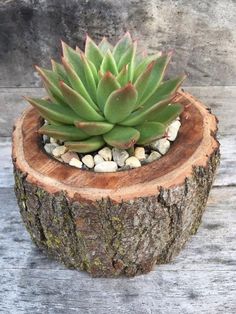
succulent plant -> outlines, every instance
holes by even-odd
[[[98,45],[87,35],[84,53],[78,47],[74,50],[62,41],[63,56],[61,65],[52,59],[52,70],[45,69],[35,66],[42,79],[49,98],[45,99],[26,98],[38,111],[41,116],[48,121],[48,124],[41,127],[39,133],[64,141],[69,150],[84,153],[95,151],[107,144],[113,147],[124,149],[132,148],[136,144],[145,145],[163,136],[168,125],[184,110],[181,104],[171,102],[178,88],[185,78],[185,74],[163,82],[164,75],[171,58],[171,53],[147,56],[145,53],[137,52],[137,42],[132,40],[130,34],[126,33],[117,43],[114,47],[104,38]]]

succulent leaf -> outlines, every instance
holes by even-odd
[[[82,54],[81,53],[81,58],[83,63],[85,76],[86,78],[87,85],[87,89],[93,100],[96,101],[96,81],[93,75],[93,71],[91,70],[91,66],[90,66],[88,61],[84,55]]]
[[[97,102],[99,106],[99,108],[103,111],[105,104],[108,98],[112,92],[121,87],[117,80],[112,74],[111,72],[106,72],[104,76],[101,79],[98,85],[97,92]]]
[[[166,126],[168,125],[181,114],[184,109],[184,107],[183,105],[179,103],[174,103],[176,104],[171,104],[162,109],[158,114],[153,114],[149,116],[150,121],[156,121],[165,124]]]
[[[151,62],[143,73],[140,75],[135,83],[135,86],[137,90],[139,95],[138,102],[141,104],[145,102],[154,92],[159,85],[163,78],[165,71],[166,67],[170,60],[170,56],[168,54],[167,56],[163,56],[154,61]]]
[[[103,74],[104,74],[109,71],[110,72],[114,75],[116,75],[118,74],[118,70],[117,65],[112,54],[110,50],[108,50],[104,57],[103,61],[102,62],[100,70],[101,70]]]
[[[80,53],[76,51],[63,42],[62,41],[62,45],[63,55],[65,59],[71,66],[80,78],[84,85],[85,87],[86,85],[86,79],[84,71],[84,67],[83,63],[81,59]]]
[[[142,125],[134,127],[140,132],[140,137],[137,143],[141,145],[144,145],[149,143],[159,138],[163,137],[163,134],[164,136],[166,130],[166,126],[163,124],[156,122],[144,122]]]
[[[81,118],[92,121],[104,121],[104,120],[103,116],[98,113],[82,96],[70,87],[63,82],[62,81],[60,85],[63,94],[69,105],[74,112]]]
[[[139,131],[134,128],[129,127],[115,126],[111,131],[103,135],[104,140],[107,144],[117,148],[123,149],[127,149],[133,146],[138,140],[140,135]]]
[[[68,107],[66,107],[60,104],[56,104],[49,101],[42,99],[24,97],[33,107],[35,107],[44,118],[49,121],[51,120],[60,122],[66,124],[73,124],[75,120],[79,120],[80,119],[78,115]]]
[[[172,79],[171,79],[162,83],[151,96],[147,100],[143,105],[143,107],[150,106],[170,96],[175,94],[179,87],[182,83],[186,77],[186,75],[183,75],[176,78]]]
[[[127,50],[120,59],[118,64],[118,68],[119,72],[126,64],[129,64],[129,68],[131,68],[132,72],[131,74],[133,75],[134,67],[134,61],[137,48],[137,42],[135,42],[129,46]],[[130,80],[132,81],[131,77]]]
[[[172,98],[168,98],[166,99],[165,99],[152,106],[145,108],[140,108],[134,112],[130,114],[130,116],[126,119],[119,123],[122,125],[127,126],[135,126],[141,124],[150,119],[152,119],[153,114],[154,115],[156,116],[165,106],[169,104]],[[154,120],[153,118],[152,122]]]
[[[111,51],[113,50],[113,46],[109,43],[106,37],[103,37],[102,41],[100,42],[98,46],[103,55],[107,53],[106,52],[109,50]]]
[[[99,69],[103,59],[103,56],[100,50],[93,40],[88,36],[87,35],[85,46],[85,55],[95,66],[98,71]]]
[[[126,118],[127,118],[134,109],[137,101],[137,92],[134,86],[130,83],[129,83],[124,87],[119,89],[113,92],[108,98],[104,108],[104,114],[107,120],[112,123],[117,123],[124,120]]]
[[[56,139],[68,141],[74,141],[87,139],[89,136],[89,135],[74,126],[66,126],[44,125],[39,129],[39,133],[47,135]]]
[[[70,84],[70,82],[67,76],[67,74],[62,64],[55,62],[52,58],[51,60],[52,68],[53,72],[55,72],[58,76],[59,79],[64,81],[68,84]]]
[[[113,50],[113,55],[116,62],[117,64],[121,58],[130,46],[131,44],[132,46],[132,40],[129,32],[128,32],[118,41]]]
[[[65,101],[61,92],[59,88],[59,78],[57,74],[50,70],[44,69],[37,66],[35,68],[42,78],[44,83],[45,87],[47,90],[52,101],[58,102],[65,103]]]
[[[90,138],[82,141],[75,142],[71,141],[65,142],[65,146],[71,151],[82,153],[87,153],[95,151],[99,149],[104,146],[105,143],[102,136],[94,136]]]
[[[129,80],[129,69],[128,65],[125,65],[121,70],[119,74],[118,74],[116,78],[118,82],[119,82],[121,86],[123,86],[127,84]]]
[[[149,63],[150,63],[160,57],[161,57],[161,53],[160,52],[153,55],[147,56],[146,57],[146,52],[141,53],[143,54],[138,54],[136,55],[135,64],[134,76],[133,80],[136,81],[140,74],[145,70]]]
[[[106,133],[110,131],[114,126],[114,125],[107,122],[91,122],[79,121],[75,121],[74,123],[76,127],[83,131],[87,134],[91,136],[97,135],[101,135]]]
[[[73,88],[76,91],[89,102],[89,103],[96,111],[97,107],[96,105],[90,96],[83,83],[80,78],[75,71],[71,66],[66,60],[63,56],[62,58],[62,62],[66,71],[70,84]],[[63,81],[68,85],[70,85],[66,83],[66,81]]]

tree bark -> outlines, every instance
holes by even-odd
[[[217,131],[216,120],[210,112],[189,95],[181,93],[181,101],[188,99],[193,105],[201,111],[201,123],[203,130],[201,140],[195,139],[198,146],[193,154],[189,145],[190,154],[186,157],[184,153],[180,153],[183,136],[192,136],[182,131],[179,142],[172,144],[178,146],[176,150],[185,161],[179,166],[177,154],[163,157],[158,161],[134,171],[130,170],[126,172],[131,181],[133,175],[153,167],[152,171],[167,164],[172,157],[176,162],[176,168],[166,172],[160,177],[142,183],[140,175],[136,185],[127,182],[125,187],[126,193],[120,186],[119,179],[124,186],[125,174],[105,175],[91,177],[90,183],[85,180],[86,172],[62,164],[49,158],[42,150],[39,141],[37,145],[40,152],[45,155],[50,165],[40,166],[38,157],[29,158],[33,153],[27,155],[26,150],[20,150],[19,145],[24,146],[24,142],[31,136],[25,134],[24,129],[32,109],[17,123],[13,138],[13,156],[15,180],[15,190],[22,217],[27,229],[36,245],[62,262],[68,267],[85,270],[95,276],[111,277],[121,275],[131,276],[149,272],[154,265],[168,262],[178,253],[190,236],[196,232],[201,219],[219,160],[219,145],[215,137]],[[191,122],[200,123],[199,117],[195,120],[187,114],[189,109],[186,103],[186,110],[181,118],[183,131],[190,123],[192,129]],[[78,176],[84,179],[85,188],[81,182],[81,187],[72,189],[74,180],[79,180]],[[62,166],[66,175],[58,174],[58,168]],[[60,177],[56,183],[52,180],[56,175]],[[56,172],[55,176],[53,170],[56,166]],[[39,170],[33,167],[39,165]],[[185,153],[188,146],[184,146]],[[89,191],[87,184],[91,184]],[[34,136],[40,136],[33,132]]]

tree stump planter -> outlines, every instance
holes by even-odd
[[[95,276],[111,277],[121,275],[132,276],[148,272],[157,264],[169,262],[178,253],[190,236],[195,233],[199,225],[219,160],[219,144],[216,139],[217,121],[210,111],[188,93],[179,92],[174,100],[184,104],[185,109],[181,116],[181,127],[177,138],[166,155],[159,160],[136,169],[113,173],[96,173],[78,169],[62,163],[52,158],[44,152],[41,136],[36,132],[43,122],[35,110],[31,108],[27,109],[16,123],[13,135],[13,158],[15,178],[15,190],[22,217],[27,229],[36,245],[55,257],[69,267],[85,270]]]

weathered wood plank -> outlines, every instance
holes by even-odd
[[[149,0],[108,0],[87,1],[75,0],[66,2],[62,0],[49,0],[33,1],[29,0],[15,1],[4,1],[0,2],[0,44],[2,48],[0,52],[0,86],[7,87],[19,86],[26,87],[34,87],[39,86],[39,79],[32,66],[36,63],[44,66],[48,65],[51,57],[59,58],[60,44],[61,38],[73,46],[79,44],[82,48],[86,31],[95,38],[100,40],[105,34],[113,43],[128,28],[137,39],[152,52],[158,50],[175,49],[174,61],[171,69],[171,73],[189,72],[189,85],[235,85],[236,69],[235,53],[236,49],[235,38],[236,2],[232,0],[227,2],[215,0],[209,1],[192,1],[184,0],[180,3],[175,1]]]
[[[0,280],[0,301],[2,313],[89,313],[116,313],[120,314],[129,313],[141,314],[160,313],[166,314],[173,313],[223,313],[230,314],[236,312],[236,301],[235,297],[236,289],[236,252],[235,248],[236,230],[236,214],[235,209],[236,187],[229,188],[216,188],[212,190],[208,206],[203,218],[203,222],[196,236],[192,237],[186,247],[173,263],[157,267],[149,274],[129,279],[124,278],[116,279],[93,279],[83,272],[79,272],[65,269],[52,260],[48,259],[32,245],[28,235],[22,226],[12,189],[0,189],[0,235],[1,239]]]
[[[93,280],[89,278],[81,277],[80,274],[69,271],[60,272],[51,270],[38,271],[38,270],[13,271],[1,270],[1,283],[0,291],[3,301],[1,308],[4,314],[20,313],[29,314],[33,313],[64,314],[72,314],[76,313],[91,314],[154,314],[156,313],[167,314],[173,313],[178,314],[206,314],[210,313],[219,314],[223,313],[228,314],[232,314],[236,312],[235,289],[235,273],[230,271],[224,271],[214,270],[210,272],[202,270],[198,272],[186,271],[163,271],[158,274],[153,273],[149,275],[129,280]]]
[[[0,184],[0,188],[2,187],[13,186],[14,182],[13,181],[13,172],[11,160],[11,139],[9,138],[0,138]]]
[[[11,136],[12,129],[15,119],[17,118],[27,105],[26,101],[23,98],[23,96],[40,97],[44,95],[44,90],[39,88],[0,88],[0,113],[1,111],[0,120],[0,126],[1,124],[0,132],[0,136]]]

